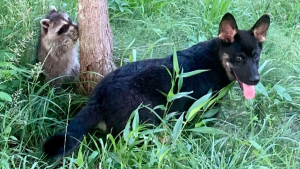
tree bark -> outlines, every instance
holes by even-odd
[[[88,94],[102,78],[116,68],[113,62],[113,56],[112,54],[113,50],[112,33],[109,21],[108,7],[107,0],[78,0],[78,17],[80,49],[80,74],[79,78],[83,87]]]

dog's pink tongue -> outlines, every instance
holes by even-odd
[[[255,96],[255,90],[254,85],[249,85],[242,83],[243,89],[244,97],[249,100],[249,99],[253,99]]]

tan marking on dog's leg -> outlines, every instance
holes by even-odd
[[[101,121],[98,125],[98,126],[101,130],[106,131],[107,129],[106,123],[103,121]]]

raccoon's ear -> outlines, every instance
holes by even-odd
[[[50,8],[51,10],[52,11],[57,11],[57,10],[52,4]]]
[[[260,17],[260,18],[251,29],[254,35],[259,42],[263,43],[265,41],[268,29],[270,25],[270,16],[267,14],[264,15]]]
[[[220,23],[219,27],[219,31],[218,35],[219,39],[220,39],[225,42],[232,42],[234,41],[234,37],[236,34],[238,30],[238,28],[235,20],[232,14],[228,13],[226,13],[223,17]]]
[[[49,27],[50,21],[49,19],[42,19],[40,22],[41,26],[47,29]]]

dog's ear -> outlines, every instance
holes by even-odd
[[[223,17],[220,23],[219,27],[219,31],[218,35],[219,39],[220,39],[225,42],[232,42],[234,41],[234,37],[236,34],[238,30],[238,28],[235,20],[232,14],[228,13],[226,13]]]
[[[49,27],[50,21],[49,19],[42,19],[40,22],[41,26],[47,29]]]
[[[252,30],[255,37],[259,42],[263,43],[265,41],[267,32],[270,25],[270,16],[267,14],[264,15],[260,17],[260,18],[251,29]]]

